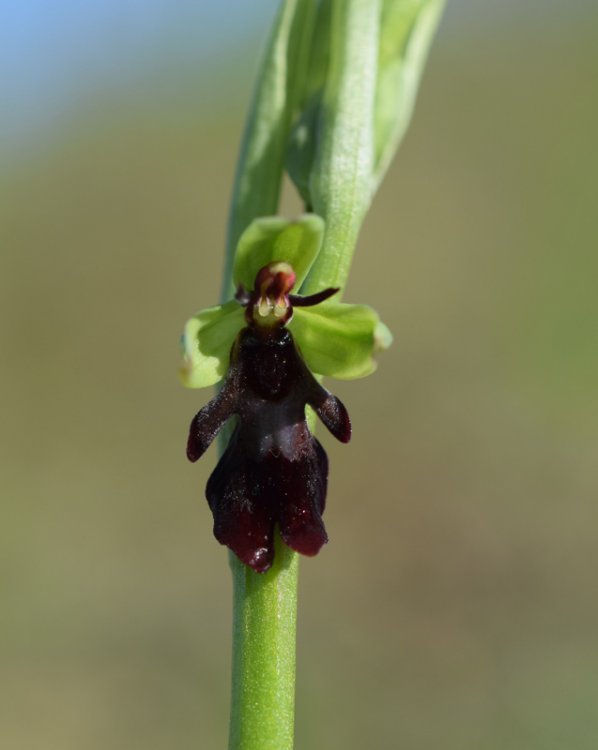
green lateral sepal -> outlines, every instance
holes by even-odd
[[[377,351],[388,348],[392,342],[392,336],[388,328],[381,322],[377,313],[370,306],[341,303],[331,301],[311,308],[295,308],[293,318],[288,326],[309,368],[315,373],[340,379],[352,379],[364,377],[372,373],[377,365],[373,355]]]
[[[184,386],[191,388],[200,388],[213,385],[223,378],[229,366],[231,347],[239,331],[244,326],[244,315],[242,307],[235,301],[202,310],[187,321],[182,338],[183,362],[179,373]]]

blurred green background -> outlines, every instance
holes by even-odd
[[[331,384],[353,415],[354,440],[346,447],[322,437],[331,457],[331,482],[326,521],[331,541],[318,558],[301,562],[296,748],[446,750],[592,750],[598,747],[598,264],[596,227],[598,15],[587,3],[475,4],[456,0],[449,8],[432,54],[411,130],[365,224],[345,299],[374,304],[395,334],[395,345],[369,380]],[[131,2],[127,24],[92,24],[98,49],[119,30],[127,56],[105,47],[106,70],[64,64],[78,82],[58,97],[47,70],[21,111],[15,106],[3,156],[0,279],[1,390],[0,667],[0,747],[10,750],[184,750],[226,747],[230,658],[230,583],[225,550],[214,541],[203,487],[216,459],[214,450],[195,467],[183,457],[188,421],[211,394],[183,390],[176,377],[179,332],[191,312],[217,302],[226,214],[238,142],[258,52],[276,3],[257,2],[254,15],[235,2],[234,22],[209,15],[216,3],[200,5],[191,22],[155,23],[144,48],[129,49],[129,36],[149,10]],[[55,30],[55,50],[86,46],[75,25]],[[16,104],[26,84],[8,70]],[[33,35],[29,70],[52,63],[35,54]],[[300,207],[288,188],[284,210],[293,215]]]

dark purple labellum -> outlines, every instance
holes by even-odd
[[[248,310],[248,326],[240,332],[232,348],[230,366],[220,393],[198,412],[191,424],[187,449],[188,460],[198,461],[229,417],[236,415],[236,425],[226,450],[208,481],[206,495],[214,517],[214,534],[221,543],[228,546],[241,560],[258,572],[264,572],[271,566],[274,554],[274,533],[277,525],[284,543],[302,554],[314,556],[328,539],[322,519],[325,504],[328,470],[327,455],[319,442],[309,431],[305,415],[305,405],[310,405],[333,435],[342,442],[348,442],[351,435],[350,418],[341,401],[321,386],[304,363],[291,334],[283,325],[293,315],[288,290],[280,282],[280,264],[272,264],[260,270],[262,280],[267,269],[276,265],[276,300],[271,299],[266,284],[245,295],[244,303],[257,311]],[[254,320],[270,302],[273,312],[268,323]],[[318,303],[329,294],[314,295]]]

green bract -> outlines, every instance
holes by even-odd
[[[316,374],[346,379],[363,377],[373,372],[376,366],[373,355],[376,350],[387,348],[393,339],[373,309],[365,305],[355,305],[330,301],[311,307],[295,307],[289,328],[309,368]],[[285,261],[291,265],[296,275],[295,291],[299,290],[320,249],[324,232],[324,220],[313,214],[306,214],[294,222],[275,217],[266,217],[254,220],[239,238],[233,269],[235,284],[248,290],[252,289],[257,272],[264,266],[277,261]],[[183,363],[180,372],[184,385],[191,388],[207,387],[216,383],[224,377],[229,366],[230,350],[239,330],[245,326],[244,310],[236,300],[202,310],[187,322],[183,336]]]

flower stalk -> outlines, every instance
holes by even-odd
[[[298,554],[285,545],[277,535],[275,539],[275,554],[273,566],[265,574],[259,574],[240,562],[234,554],[229,553],[233,580],[233,670],[231,717],[229,743],[230,750],[293,750],[294,722],[295,670],[298,567]]]

